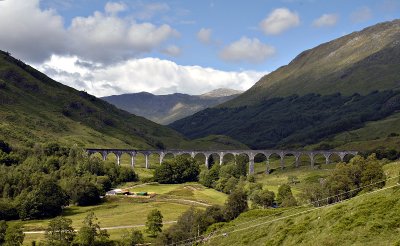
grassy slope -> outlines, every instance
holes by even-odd
[[[223,229],[228,235],[225,237],[219,237],[212,240],[207,244],[212,245],[393,245],[400,242],[399,232],[400,228],[400,188],[395,188],[361,196],[342,203],[280,220],[273,222],[272,219],[282,218],[311,208],[302,208],[283,210],[270,209],[262,210],[253,210],[243,214]],[[400,169],[400,162],[385,165],[384,169],[388,177],[398,176]],[[258,223],[266,223],[246,230],[230,233],[233,229],[240,229]],[[395,184],[398,180],[390,180],[386,185],[387,187]],[[249,222],[244,225],[238,225],[245,222]],[[259,218],[266,216],[263,220]],[[250,222],[257,219],[257,222]]]
[[[398,41],[400,37],[400,20],[395,20],[391,22],[384,22],[350,34],[303,52],[287,65],[263,77],[250,89],[238,97],[221,105],[223,106],[234,107],[254,104],[266,98],[296,94],[303,95],[309,93],[332,94],[338,92],[347,95],[355,93],[367,94],[374,90],[379,90],[400,88],[399,80],[400,76],[398,72],[400,68],[400,45]]]
[[[10,142],[15,145],[32,145],[38,142],[57,141],[67,145],[77,144],[83,147],[116,147],[153,148],[161,142],[166,148],[182,148],[199,146],[198,142],[192,142],[187,140],[180,134],[168,128],[118,109],[114,106],[92,96],[63,85],[51,79],[27,65],[0,51],[0,138]],[[222,148],[232,148],[230,140],[225,137],[225,144],[213,143]],[[200,144],[207,140],[199,140]],[[232,146],[238,146],[236,141]]]
[[[400,134],[400,113],[396,113],[382,120],[369,122],[363,127],[359,129],[351,131],[344,132],[333,137],[325,142],[329,143],[335,146],[339,149],[374,149],[380,147],[385,147],[389,148],[398,149],[400,145],[400,136],[394,136],[390,137],[389,134],[394,133]],[[321,143],[317,143],[319,144],[309,146],[310,150]]]

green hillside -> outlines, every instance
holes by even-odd
[[[264,209],[252,210],[242,214],[235,220],[229,223],[214,233],[206,245],[400,245],[400,239],[399,235],[400,225],[400,187],[388,188],[396,185],[399,179],[387,181],[386,188],[370,193],[363,193],[349,200],[325,207],[303,207],[284,209]],[[399,175],[399,162],[384,166],[385,172],[391,173],[394,177]]]
[[[304,95],[309,93],[330,94],[339,92],[345,95],[351,95],[356,92],[365,95],[375,90],[400,89],[400,41],[400,20],[382,23],[367,28],[361,31],[352,33],[337,39],[320,45],[312,49],[304,51],[288,64],[261,78],[253,87],[238,97],[220,106],[234,107],[253,104],[268,98],[287,96],[294,94]]]
[[[203,137],[212,134],[226,135],[244,143],[253,148],[350,148],[362,150],[368,150],[379,146],[397,148],[396,137],[400,132],[396,124],[386,123],[391,115],[397,113],[400,108],[399,92],[400,84],[400,19],[370,27],[324,44],[302,53],[287,65],[265,76],[250,89],[236,98],[214,108],[203,110],[191,116],[172,123],[171,127],[191,138]],[[351,133],[376,122],[374,132],[362,131],[349,137]],[[390,133],[394,136],[389,143],[385,140]],[[371,140],[379,140],[373,146],[366,143]]]
[[[197,141],[189,141],[180,134],[169,128],[161,126],[142,117],[135,116],[89,94],[63,85],[57,82],[4,52],[0,52],[0,138],[15,145],[35,146],[33,144],[54,141],[67,145],[77,144],[83,147],[99,147],[122,148],[130,147],[139,149],[150,148],[188,148],[201,147],[199,143],[204,146],[205,139]],[[241,144],[224,136],[224,141],[208,143],[221,148],[246,148]]]

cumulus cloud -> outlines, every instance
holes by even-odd
[[[217,88],[224,87],[241,90],[245,90],[249,88],[267,72],[246,71],[236,72],[224,71],[197,66],[182,66],[167,60],[162,60],[154,58],[130,59],[119,63],[108,66],[97,64],[88,65],[89,61],[80,61],[78,57],[74,56],[67,57],[53,55],[51,59],[36,68],[50,75],[54,79],[77,89],[86,91],[97,96],[105,96],[115,94],[146,91],[158,94],[165,94],[179,92],[191,94],[201,94]]]
[[[179,56],[181,54],[181,50],[178,46],[174,45],[170,45],[168,46],[162,50],[160,51],[163,53],[170,56],[175,57]]]
[[[351,14],[350,18],[352,22],[357,23],[366,21],[372,18],[372,13],[371,9],[365,6],[359,8],[353,12]]]
[[[10,1],[0,1],[0,32],[8,35],[0,35],[0,48],[9,51],[17,57],[30,62],[39,63],[50,57],[51,54],[66,55],[77,55],[84,59],[97,62],[110,63],[122,61],[159,48],[166,40],[178,36],[178,32],[168,25],[155,25],[149,22],[139,23],[132,19],[119,17],[118,13],[125,10],[126,6],[121,3],[110,2],[106,4],[104,13],[97,11],[90,16],[73,18],[69,27],[65,28],[62,17],[52,10],[41,10],[39,6],[39,0],[14,0]]]
[[[212,30],[208,28],[201,28],[197,34],[197,37],[199,41],[205,44],[207,44],[211,43],[212,39],[211,40]]]
[[[313,21],[313,26],[318,27],[327,27],[336,25],[336,24],[338,20],[338,15],[334,14],[323,14],[322,16],[317,19]]]
[[[15,0],[11,1],[0,1],[0,49],[8,51],[17,57],[26,60],[37,62],[42,61],[50,56],[54,52],[60,53],[64,51],[65,47],[65,41],[68,36],[66,32],[63,28],[63,20],[54,10],[45,10],[43,11],[38,8],[39,4],[39,0],[23,1],[25,0]]]
[[[298,26],[300,23],[300,19],[299,15],[295,12],[293,12],[286,8],[279,8],[274,10],[260,23],[260,27],[265,34],[276,35],[280,34],[288,29]]]
[[[126,10],[126,5],[124,3],[112,2],[107,2],[105,6],[105,12],[108,13],[113,14],[117,14],[119,12]]]
[[[224,49],[220,52],[220,56],[223,60],[233,62],[243,62],[258,63],[262,62],[275,53],[275,48],[267,44],[262,43],[257,38],[251,39],[246,37],[242,37],[242,38],[234,42],[223,48]]]
[[[86,59],[105,62],[114,62],[126,59],[142,53],[149,52],[158,47],[166,40],[178,34],[174,29],[167,25],[156,26],[150,23],[137,23],[134,21],[129,21],[113,16],[103,14],[95,11],[94,15],[87,17],[78,17],[74,18],[68,31],[73,38],[70,49],[74,54],[78,54]]]

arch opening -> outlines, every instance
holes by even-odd
[[[281,164],[283,164],[283,166],[281,165],[281,168],[295,168],[297,166],[298,162],[296,162],[296,158],[294,154],[292,153],[285,153],[283,157],[283,162]]]
[[[266,154],[262,153],[256,153],[254,157],[255,166],[254,169],[254,174],[262,174],[269,173],[270,169],[269,162],[267,157]]]
[[[232,153],[225,153],[223,156],[222,161],[223,159],[222,164],[222,165],[227,164],[232,164],[232,163],[236,164],[236,158],[234,154]]]

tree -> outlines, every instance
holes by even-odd
[[[74,242],[78,244],[83,246],[101,244],[106,245],[110,242],[108,238],[109,238],[109,235],[106,230],[101,230],[100,227],[99,223],[97,222],[97,218],[93,212],[90,212],[85,218],[83,224],[83,225],[80,229]]]
[[[89,179],[90,177],[83,176],[85,177],[80,177],[76,178],[68,179],[63,187],[66,191],[71,200],[72,203],[75,203],[80,206],[85,206],[94,205],[100,203],[101,199],[100,198],[100,192],[97,187],[97,186],[92,183]]]
[[[146,224],[146,232],[148,233],[153,237],[157,236],[162,230],[163,224],[163,217],[160,211],[156,209],[154,209],[148,214]]]
[[[174,244],[174,243],[199,236],[201,233],[205,231],[210,224],[211,221],[209,221],[204,211],[191,207],[186,211],[178,218],[177,223],[170,227],[157,238],[158,243],[163,245]]]
[[[18,224],[14,224],[7,227],[5,235],[5,246],[17,246],[22,245],[22,244],[24,240],[24,236],[25,236],[22,229],[22,225]]]
[[[69,204],[68,198],[55,181],[50,179],[45,179],[31,192],[26,195],[24,194],[20,195],[19,200],[21,201],[18,209],[19,215],[21,219],[36,219],[40,218],[53,217],[61,213],[63,207]]]
[[[60,216],[50,220],[49,224],[45,232],[46,243],[50,245],[55,245],[64,246],[70,245],[73,240],[75,236],[75,232],[73,227],[72,226],[72,220],[67,218],[62,217]]]
[[[235,219],[235,218],[248,209],[247,196],[245,192],[241,189],[237,189],[234,191],[229,195],[224,208],[225,219],[228,221]]]
[[[250,196],[250,200],[252,201],[254,205],[264,207],[262,208],[270,207],[272,206],[274,202],[275,196],[274,192],[267,190],[255,190]]]
[[[224,193],[228,194],[232,193],[235,189],[239,181],[238,179],[232,176],[233,177],[230,177],[227,181],[225,186],[223,190]]]
[[[284,184],[280,186],[278,190],[277,201],[280,206],[285,207],[296,206],[297,204],[297,202],[292,193],[291,188],[288,184]]]
[[[2,220],[1,222],[0,220],[0,245],[3,245],[4,241],[5,243],[5,238],[7,227],[6,221]]]
[[[182,156],[178,156],[172,160],[165,161],[159,166],[155,169],[154,178],[157,182],[162,183],[181,183],[193,181],[198,181],[198,176],[200,172],[200,168],[198,164],[194,158],[186,158]]]
[[[135,245],[144,243],[144,240],[142,232],[134,229],[130,231],[127,231],[123,234],[121,242],[122,244],[122,246],[135,246]]]
[[[200,183],[207,187],[212,188],[210,187],[215,187],[215,183],[219,178],[220,165],[214,165],[208,170],[206,169],[201,172],[200,175]]]

